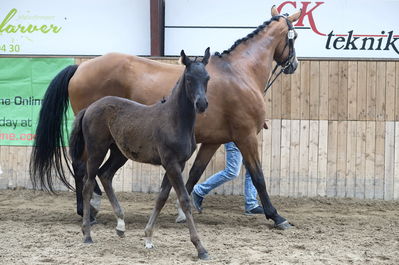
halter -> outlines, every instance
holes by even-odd
[[[283,54],[288,45],[289,51],[288,57],[281,63],[277,63],[273,70],[271,75],[268,80],[267,85],[264,90],[264,94],[266,94],[267,90],[271,87],[274,82],[279,76],[280,74],[284,72],[285,73],[289,66],[291,66],[293,62],[295,57],[294,44],[294,36],[295,38],[294,28],[292,24],[287,18],[288,15],[281,15],[278,17],[283,17],[286,21],[288,28],[287,39],[283,52]],[[279,72],[275,75],[276,71],[279,66],[281,66],[281,68]]]

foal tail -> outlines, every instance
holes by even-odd
[[[34,145],[31,155],[29,167],[30,176],[34,189],[38,186],[45,190],[54,191],[53,185],[55,177],[58,177],[69,189],[73,190],[73,188],[69,183],[65,175],[62,163],[63,157],[66,162],[69,171],[72,172],[66,156],[64,128],[66,128],[66,115],[69,103],[68,86],[70,80],[76,71],[78,67],[77,65],[70,65],[57,74],[51,82],[44,96],[40,112]]]
[[[82,122],[86,109],[84,109],[78,113],[75,118],[72,131],[70,137],[70,147],[69,152],[73,163],[79,163],[81,162],[85,147],[85,143],[82,130]]]

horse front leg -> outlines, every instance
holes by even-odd
[[[246,137],[235,142],[238,147],[243,155],[244,163],[251,176],[252,181],[254,185],[257,190],[259,196],[267,219],[273,219],[276,228],[284,230],[290,228],[292,225],[283,217],[278,214],[276,209],[272,204],[266,189],[266,186],[263,173],[261,167],[258,149],[258,145],[256,135],[251,135]]]
[[[189,174],[189,178],[186,184],[186,188],[189,194],[191,194],[193,188],[198,182],[212,157],[218,148],[219,148],[220,144],[208,144],[202,143],[196,157],[193,165],[190,170]],[[180,205],[177,200],[176,206],[178,211],[178,215],[176,219],[176,223],[181,223],[186,221],[186,217]]]
[[[154,248],[153,242],[152,241],[154,226],[158,217],[160,212],[164,206],[170,193],[171,187],[171,185],[166,174],[165,174],[161,185],[161,189],[156,201],[156,203],[151,215],[145,228],[145,247],[149,249]]]
[[[186,217],[189,229],[191,242],[193,243],[196,248],[198,253],[198,257],[201,259],[209,259],[208,253],[202,244],[197,232],[194,221],[191,211],[191,204],[189,195],[183,181],[182,174],[181,175],[182,169],[177,163],[173,165],[168,165],[166,168],[166,173],[170,182],[172,186],[175,190],[181,207]]]

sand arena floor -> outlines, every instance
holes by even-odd
[[[1,190],[0,195],[0,264],[191,264],[399,264],[399,202],[363,201],[351,199],[309,198],[292,198],[272,197],[272,201],[281,214],[295,224],[295,228],[287,231],[280,231],[272,228],[272,223],[263,216],[244,216],[243,211],[243,197],[214,195],[207,197],[204,203],[205,211],[201,214],[194,214],[200,236],[211,257],[210,261],[198,261],[195,248],[191,243],[186,225],[174,223],[176,212],[174,205],[175,196],[171,197],[161,213],[154,236],[155,250],[144,249],[143,231],[154,203],[155,194],[129,193],[117,193],[121,203],[125,210],[127,230],[125,238],[119,238],[115,232],[116,221],[107,200],[103,200],[102,209],[98,216],[98,224],[93,227],[92,233],[94,244],[86,245],[82,243],[81,218],[75,214],[75,198],[72,192],[61,192],[57,197],[44,192],[22,190]]]

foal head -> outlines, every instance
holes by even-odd
[[[181,51],[181,59],[182,63],[186,66],[186,68],[183,79],[184,78],[183,82],[185,87],[186,93],[188,97],[193,104],[197,113],[203,113],[206,109],[208,107],[208,103],[206,95],[207,88],[207,84],[210,78],[205,68],[209,60],[210,55],[209,47],[205,50],[205,54],[202,61],[193,61],[185,55],[184,50]]]
[[[286,31],[284,31],[284,36],[277,46],[275,52],[274,56],[274,60],[283,68],[283,73],[290,74],[294,73],[298,65],[298,59],[297,61],[294,45],[296,37],[297,39],[297,34],[293,27],[292,23],[299,19],[301,15],[301,10],[294,14],[290,16],[286,15],[280,15],[275,6],[273,6],[271,12],[273,17],[279,16],[279,23],[284,23],[285,25]]]

